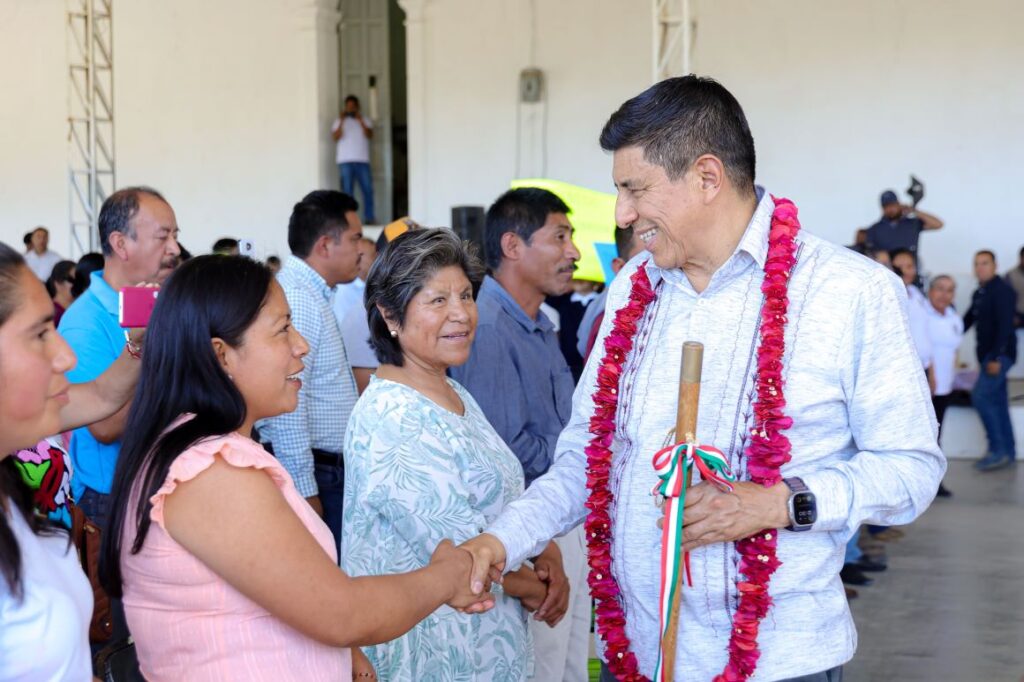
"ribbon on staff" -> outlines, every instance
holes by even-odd
[[[662,532],[660,602],[661,641],[664,641],[670,618],[670,611],[676,591],[681,589],[680,572],[681,564],[685,574],[687,584],[692,587],[688,552],[683,553],[683,517],[687,484],[693,467],[697,468],[703,480],[711,482],[724,491],[731,492],[736,479],[723,452],[711,446],[682,442],[664,448],[655,454],[652,463],[660,482],[655,487],[652,493],[664,501],[666,506]],[[663,667],[664,653],[659,646],[659,656],[654,680],[665,680]]]

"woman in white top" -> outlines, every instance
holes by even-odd
[[[933,351],[928,331],[927,312],[928,301],[921,289],[916,284],[918,274],[914,254],[907,250],[902,249],[892,252],[892,266],[897,275],[900,276],[906,287],[908,296],[908,303],[907,310],[910,329],[914,344],[917,350],[931,390],[934,391]]]
[[[940,275],[931,281],[928,292],[927,319],[929,336],[933,353],[934,385],[932,399],[941,435],[941,428],[945,411],[949,404],[955,374],[957,351],[961,343],[964,333],[963,321],[952,305],[955,294],[955,281],[947,275]],[[940,484],[939,496],[947,497],[951,495],[950,491]]]
[[[90,384],[70,385],[63,374],[75,365],[75,355],[53,327],[54,308],[45,288],[26,265],[22,256],[0,242],[0,385],[4,386],[0,394],[0,682],[77,682],[93,679],[87,631],[93,608],[92,591],[66,533],[51,525],[34,511],[31,491],[21,481],[8,454],[32,446],[50,435],[110,417],[127,402],[138,378],[139,362],[125,353],[106,374]]]

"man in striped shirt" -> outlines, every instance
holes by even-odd
[[[292,253],[277,276],[291,308],[292,324],[310,346],[301,377],[302,385],[296,410],[261,422],[257,425],[261,438],[289,472],[297,489],[322,516],[340,545],[344,477],[342,447],[348,419],[358,395],[354,378],[332,306],[335,286],[354,280],[358,272],[359,256],[358,244],[362,237],[362,225],[358,215],[358,203],[350,196],[334,190],[313,191],[295,205],[289,222],[288,241]]]

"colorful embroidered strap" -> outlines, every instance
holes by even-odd
[[[677,443],[661,450],[654,455],[653,466],[660,481],[651,492],[667,505],[662,532],[660,602],[661,642],[665,637],[670,619],[670,612],[677,590],[681,590],[680,571],[681,558],[687,582],[692,588],[688,552],[683,553],[683,518],[687,480],[694,465],[700,473],[702,480],[712,482],[724,491],[731,492],[736,479],[723,453],[714,447],[689,443]],[[665,671],[663,667],[664,653],[660,648],[654,680],[665,680]]]

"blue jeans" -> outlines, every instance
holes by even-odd
[[[994,376],[988,374],[982,365],[979,377],[972,391],[972,402],[982,421],[986,431],[990,453],[997,457],[1016,458],[1015,441],[1010,418],[1007,385],[1007,373],[1012,363],[1006,358],[1000,358],[1000,372]]]
[[[323,519],[330,529],[340,556],[340,547],[342,526],[344,479],[344,470],[342,466],[316,463],[314,473],[318,488],[318,494],[324,513]]]
[[[342,191],[354,197],[354,185],[358,183],[363,199],[363,219],[365,223],[372,224],[376,223],[372,179],[369,162],[346,162],[338,164]]]
[[[108,531],[111,513],[111,499],[110,495],[100,493],[90,488],[86,487],[85,491],[75,503],[81,510],[100,530],[104,534]]]
[[[858,527],[849,540],[846,546],[844,562],[846,564],[856,563],[862,558],[863,553],[858,544],[858,542],[860,535],[860,528]]]

